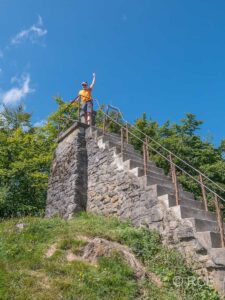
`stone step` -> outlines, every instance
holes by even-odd
[[[193,218],[205,220],[212,221],[216,221],[216,217],[215,213],[209,212],[203,210],[195,209],[190,207],[182,206],[184,205],[179,205],[170,208],[178,218],[182,219],[187,218]]]
[[[152,176],[145,176],[139,177],[142,183],[142,187],[146,186],[150,186],[156,184],[161,185],[167,188],[172,189],[174,188],[174,184],[173,184],[171,179],[170,178],[165,176],[166,177],[160,177],[162,178],[157,177],[152,174],[150,175]],[[167,192],[168,194],[168,189]]]
[[[134,146],[128,143],[128,145],[124,140],[124,152],[125,154],[129,154],[131,157],[129,158],[132,158],[138,161],[143,162],[143,155],[138,151],[134,148]],[[109,142],[115,143],[115,144],[120,146],[120,150],[121,148],[121,139],[119,135],[110,133],[111,134],[105,134],[104,136],[100,134],[99,136],[98,134],[98,139],[101,138],[102,138],[104,142],[107,141],[111,141]],[[156,164],[152,162],[150,162],[153,164]]]
[[[104,136],[99,136],[98,139],[103,139],[105,141],[110,141],[115,143],[119,145],[121,145],[121,140],[119,138],[112,136],[106,135],[102,135]],[[124,143],[125,145],[125,142]]]
[[[125,143],[124,144],[123,153],[126,155],[128,155],[134,160],[141,162],[143,162],[143,157],[141,153],[135,150],[133,145]],[[118,141],[112,139],[105,136],[106,137],[99,137],[98,140],[101,139],[104,143],[109,142],[112,148],[113,146],[114,144],[118,149],[118,153],[121,153],[121,145],[120,140]],[[153,161],[152,164],[154,164]]]
[[[98,138],[101,134],[102,136],[102,130],[101,130],[97,128],[94,128],[92,125],[91,130],[92,128],[92,137],[95,139],[97,139],[97,136]]]
[[[213,261],[216,265],[224,267],[225,265],[225,248],[213,248],[209,250],[210,257],[211,257]]]
[[[158,179],[161,180],[165,180],[170,179],[168,177],[161,173],[157,173],[152,167],[150,171],[150,168],[148,172],[147,171],[147,176],[150,178]],[[135,169],[131,169],[130,172],[134,174],[136,176],[142,178],[144,177],[144,170],[140,168],[133,168]],[[124,161],[125,166],[127,161],[125,163]],[[126,170],[126,165],[125,168]]]
[[[142,164],[138,162],[134,161],[130,159],[125,161],[124,162],[124,166],[125,166],[127,170],[131,170],[137,177],[143,176],[144,175],[143,162]],[[152,165],[149,163],[147,167],[148,168],[147,172],[148,171],[154,172],[158,174],[164,175],[164,170],[155,166],[156,165]]]
[[[201,244],[202,244],[204,248],[208,249],[213,248],[221,248],[221,244],[220,235],[221,234],[209,231],[205,231],[203,232],[199,232],[195,233],[195,236]]]
[[[123,156],[121,153],[119,154],[122,159],[123,157],[123,161],[130,160],[131,160],[136,163],[137,163],[136,167],[143,167],[143,157],[140,158],[136,156],[136,154],[134,152],[127,150],[123,152]],[[148,168],[150,168],[150,166],[155,166],[155,163],[151,161],[149,161],[148,164]]]
[[[191,218],[187,218],[193,225],[196,231],[196,232],[200,232],[209,231],[217,233],[219,232],[219,228],[217,223],[216,221],[212,221],[199,219]]]
[[[96,139],[103,139],[104,142],[109,141],[115,144],[120,146],[120,150],[121,148],[121,141],[120,137],[116,135],[116,136],[107,134],[103,135],[98,133]],[[143,160],[143,155],[138,151],[134,149],[134,146],[128,143],[128,145],[124,140],[124,151],[125,153],[128,147],[128,152],[133,155],[135,155],[136,158],[140,160]],[[94,132],[94,137],[96,134],[96,132]],[[129,152],[131,148],[132,150],[133,151]]]
[[[141,164],[134,167],[141,166],[139,167],[143,166],[143,158],[142,154],[135,150],[133,145],[125,143],[124,144],[124,150],[123,152],[124,160],[131,159],[136,162]],[[103,143],[108,143],[106,144],[110,147],[108,148],[116,147],[118,155],[120,152],[121,154],[121,141],[119,137],[112,137],[106,134],[105,136],[100,135],[98,138],[98,140],[102,140]],[[150,166],[155,166],[155,163],[151,161],[149,161],[148,164]],[[162,170],[161,173],[164,173],[163,169],[160,170]]]
[[[133,151],[129,151],[129,149],[124,148],[124,154],[126,154],[130,155],[130,158],[143,163],[143,155],[139,152],[134,149]],[[152,163],[154,162],[149,161]]]
[[[154,190],[158,197],[164,195],[168,194],[173,195],[174,195],[174,186],[171,188],[166,187],[159,184],[153,184],[155,185],[148,186],[147,185],[146,190]],[[181,189],[179,189],[179,192],[180,196],[183,200],[187,199],[188,200],[194,200],[194,196],[193,193],[188,192]]]
[[[104,135],[103,132],[104,131],[98,130],[95,132],[95,138],[99,138],[104,137],[108,138],[112,140],[119,141],[120,143],[121,139],[120,135],[118,135],[114,133],[110,133],[106,132]]]
[[[204,206],[202,202],[198,200],[188,199],[183,199],[181,195],[180,197],[180,205],[185,206],[196,209],[203,210],[204,210]],[[167,195],[163,195],[157,198],[162,201],[168,208],[176,206],[176,199],[174,195],[166,194]]]
[[[116,151],[118,154],[121,153],[121,145],[116,143],[116,142],[108,140],[108,139],[103,137],[102,139],[102,137],[98,139],[98,141],[102,141],[101,142],[106,144],[108,149],[115,147],[116,147],[117,150]],[[132,145],[128,144],[126,144],[126,147],[127,151],[131,151],[132,152],[134,151],[134,147]]]

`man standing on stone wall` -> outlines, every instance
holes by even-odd
[[[93,108],[93,101],[91,93],[95,83],[96,79],[96,75],[97,74],[93,73],[93,78],[92,82],[90,86],[88,86],[88,84],[86,81],[81,83],[82,87],[81,91],[80,89],[78,96],[70,103],[74,103],[76,101],[81,101],[81,110],[84,115],[85,121],[85,123],[89,125],[91,124]]]

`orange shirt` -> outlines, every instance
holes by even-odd
[[[92,89],[90,88],[86,88],[88,89],[83,89],[79,91],[79,95],[81,99],[82,103],[86,103],[88,101],[92,100],[92,96],[91,93]]]

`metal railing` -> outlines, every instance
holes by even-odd
[[[57,124],[58,135],[60,135],[63,130],[64,132],[65,128],[68,128],[68,125],[72,125],[71,123],[75,122],[76,121],[80,122],[82,121],[82,117],[84,117],[84,113],[82,114],[81,104],[80,101],[76,101],[77,105],[75,106],[74,104],[74,109],[78,110],[77,111],[77,117],[76,119],[72,118],[71,113],[69,110],[70,107],[73,106],[73,103],[69,103],[64,110],[64,113],[67,113],[67,115],[63,117],[59,117],[56,119],[64,121],[61,123],[63,124]],[[89,125],[93,125],[93,108],[92,111],[89,116],[91,118],[89,119],[88,120]]]
[[[224,225],[223,221],[221,208],[222,202],[225,202],[225,199],[221,196],[212,188],[206,185],[205,181],[207,181],[218,189],[224,193],[225,191],[222,187],[215,182],[206,175],[184,160],[166,148],[158,142],[151,137],[147,135],[134,125],[130,124],[124,119],[122,114],[119,109],[116,109],[120,112],[122,124],[117,120],[116,120],[103,110],[102,107],[97,99],[94,99],[98,106],[99,110],[103,115],[103,135],[106,131],[106,124],[108,120],[119,126],[121,134],[121,151],[122,157],[125,150],[124,139],[128,145],[129,137],[132,137],[139,141],[142,145],[143,159],[143,163],[144,175],[147,176],[148,171],[152,170],[148,168],[149,154],[149,150],[157,154],[162,158],[169,164],[170,172],[174,186],[174,190],[176,205],[180,205],[180,193],[179,189],[177,171],[181,172],[198,184],[201,190],[203,205],[205,211],[209,212],[208,205],[207,193],[210,193],[213,197],[215,210],[216,214],[220,237],[221,243],[221,247],[225,247],[224,230]],[[175,159],[182,163],[192,171],[196,173],[197,178],[191,174],[182,167],[175,163],[174,160]],[[137,136],[135,133],[130,130],[133,128],[143,135],[145,138],[144,140]],[[150,141],[159,147],[157,150],[151,143],[150,145]],[[162,150],[168,154],[166,155],[159,151]]]

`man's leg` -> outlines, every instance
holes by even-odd
[[[87,122],[87,103],[85,103],[83,104],[81,110],[82,108],[82,113],[84,120],[83,122],[86,124]]]
[[[93,106],[92,101],[88,101],[87,104],[87,124],[89,125],[93,125],[91,124],[92,122],[92,114]]]
[[[85,124],[88,124],[88,114],[89,113],[85,112]]]

